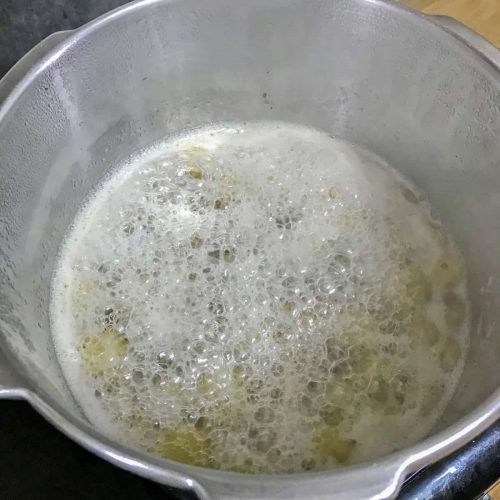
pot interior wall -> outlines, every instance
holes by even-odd
[[[273,119],[311,125],[367,147],[404,173],[426,192],[466,257],[473,312],[470,356],[457,393],[439,426],[449,424],[482,402],[500,383],[500,373],[495,364],[500,354],[499,322],[500,318],[500,235],[497,218],[500,213],[500,76],[497,70],[445,32],[407,12],[361,0],[316,1],[296,0],[212,0],[208,2],[186,1],[140,4],[103,25],[94,27],[45,65],[5,114],[0,124],[0,327],[4,343],[37,390],[79,412],[65,386],[51,345],[48,310],[49,286],[58,247],[80,204],[109,168],[127,158],[133,152],[177,131],[215,122]]]

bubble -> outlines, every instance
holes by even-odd
[[[301,466],[304,471],[309,471],[314,470],[316,466],[316,462],[314,458],[306,458],[301,461]]]
[[[279,388],[275,387],[270,391],[270,395],[272,399],[280,399],[283,395],[283,391]]]
[[[295,307],[295,303],[290,301],[285,301],[281,308],[283,312],[287,315],[292,316],[294,315]]]
[[[159,365],[163,368],[168,368],[172,366],[175,358],[175,355],[172,353],[168,354],[167,352],[163,351],[157,354],[157,361]]]
[[[227,263],[233,263],[236,258],[236,252],[234,248],[226,248],[223,255],[224,257],[224,261]]]
[[[275,412],[271,408],[265,407],[261,407],[259,408],[258,408],[254,415],[254,419],[259,423],[269,423],[273,421],[275,417]]]
[[[197,249],[201,247],[203,244],[203,239],[195,235],[191,239],[191,246],[193,249]]]
[[[215,199],[214,204],[214,208],[217,210],[223,210],[227,209],[231,201],[231,197],[228,195],[220,197],[219,197]]]
[[[281,450],[278,448],[271,448],[268,452],[266,457],[270,464],[271,463],[275,463],[279,461],[281,457]]]
[[[265,453],[275,444],[277,437],[277,433],[273,431],[264,431],[257,437],[256,446],[257,451],[261,453]]]
[[[144,375],[142,371],[140,370],[134,370],[132,374],[132,378],[135,383],[138,384],[142,384],[144,379]]]
[[[189,167],[187,171],[188,174],[191,178],[199,180],[203,178],[203,170],[197,165],[193,163]]]
[[[202,416],[198,418],[195,423],[195,428],[199,430],[203,430],[208,428],[209,426],[209,421],[207,417]]]

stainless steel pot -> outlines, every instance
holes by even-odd
[[[92,451],[119,466],[161,483],[195,491],[202,498],[388,498],[394,496],[406,475],[462,446],[500,416],[500,331],[500,54],[480,37],[449,19],[427,17],[383,0],[144,0],[124,6],[73,32],[55,34],[36,47],[16,65],[0,83],[0,303],[1,356],[0,363],[0,397],[25,399],[62,431]],[[90,425],[67,389],[51,345],[48,314],[49,284],[58,246],[81,202],[109,167],[135,151],[168,134],[213,121],[276,119],[316,126],[369,148],[397,167],[427,193],[466,256],[473,307],[472,346],[459,389],[432,435],[413,447],[369,463],[324,473],[272,476],[254,476],[201,469],[146,455],[109,440]]]

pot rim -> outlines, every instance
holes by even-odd
[[[48,393],[35,387],[32,381],[20,377],[21,383],[17,387],[0,391],[0,397],[25,399],[44,417],[66,435],[97,455],[120,467],[157,482],[192,491],[202,499],[211,499],[211,485],[235,483],[252,489],[256,495],[261,485],[274,488],[274,492],[287,493],[286,486],[291,488],[288,492],[292,497],[298,483],[302,485],[304,491],[321,481],[331,486],[334,481],[347,481],[352,485],[369,487],[374,486],[372,498],[389,498],[395,495],[408,475],[422,467],[451,453],[475,437],[500,417],[500,389],[496,390],[489,398],[464,417],[449,427],[407,448],[375,460],[328,471],[277,475],[255,475],[200,468],[153,456],[119,444],[103,435],[82,419],[70,413]],[[0,107],[0,123],[5,119],[12,108],[28,87],[43,71],[84,38],[118,19],[154,5],[174,3],[181,0],[137,0],[115,9],[73,31],[66,32],[49,51],[26,71],[23,67],[24,58],[14,66],[0,82],[0,95],[8,95]],[[500,79],[500,60],[493,46],[473,32],[464,32],[442,24],[437,17],[421,14],[393,0],[361,0],[367,3],[396,12],[400,15],[417,19],[438,31],[445,32],[466,50],[479,57],[493,70],[496,78]],[[7,81],[9,76],[20,71],[21,76],[10,89]],[[10,362],[14,367],[19,363],[11,358]]]

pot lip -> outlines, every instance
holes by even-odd
[[[275,487],[279,490],[293,482],[312,485],[321,480],[331,485],[335,482],[349,480],[351,485],[367,486],[359,474],[378,472],[377,483],[380,487],[375,499],[393,498],[407,477],[421,468],[448,455],[470,441],[500,418],[500,388],[498,389],[470,413],[445,429],[428,437],[414,445],[378,459],[332,470],[317,472],[286,474],[247,474],[203,468],[180,463],[148,454],[121,444],[107,437],[94,428],[87,422],[69,412],[44,391],[23,388],[14,390],[12,395],[24,399],[32,405],[34,409],[66,435],[97,455],[118,466],[159,483],[193,491],[203,500],[212,498],[203,485],[206,482],[224,484],[237,483],[250,488],[261,486]]]
[[[489,398],[456,423],[412,446],[373,461],[324,472],[275,475],[253,475],[200,468],[155,457],[119,444],[98,432],[88,423],[70,413],[45,391],[30,388],[31,384],[27,382],[26,387],[7,391],[8,396],[22,398],[29,402],[36,410],[62,432],[97,455],[118,466],[157,482],[191,490],[202,499],[209,499],[211,494],[201,485],[205,480],[223,483],[236,482],[256,486],[262,484],[283,487],[285,482],[298,481],[312,484],[322,478],[330,482],[340,478],[351,478],[351,485],[358,483],[360,471],[379,470],[385,477],[378,483],[386,487],[375,498],[390,498],[398,491],[407,475],[429,463],[444,457],[475,437],[500,417],[500,389],[496,390]],[[14,87],[0,107],[0,124],[19,98],[38,75],[89,34],[117,19],[156,4],[176,3],[180,0],[134,0],[103,15],[75,30],[70,31],[68,37],[56,45],[29,70]],[[453,38],[455,42],[486,62],[500,78],[500,68],[496,62],[462,38],[433,21],[432,17],[415,11],[394,0],[359,0],[408,16],[416,18]]]

